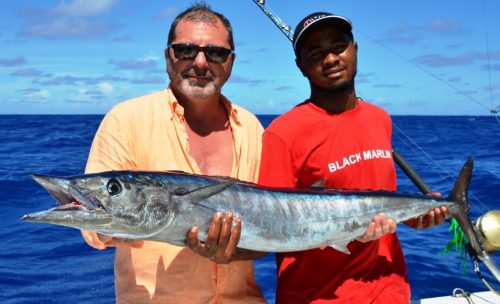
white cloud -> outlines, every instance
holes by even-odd
[[[116,26],[103,22],[92,22],[89,20],[82,18],[67,18],[58,18],[35,24],[32,24],[24,28],[21,32],[21,34],[34,37],[53,38],[85,38],[105,36],[113,30],[116,29]]]
[[[103,93],[99,85],[97,85],[97,86],[91,89],[83,88],[79,88],[77,92],[75,92],[73,99],[73,101],[83,103],[101,103],[105,98],[105,93]],[[108,90],[109,88],[110,87],[105,86]]]
[[[68,3],[64,1],[57,6],[54,10],[55,13],[68,16],[93,16],[104,13],[108,12],[113,6],[116,2],[116,0],[101,0],[97,1],[93,0],[75,0]]]
[[[25,15],[28,21],[19,32],[20,36],[36,37],[52,39],[104,37],[121,27],[114,22],[109,20],[95,20],[97,15],[101,15],[110,11],[117,0],[75,0],[71,1],[63,1],[54,8],[47,10],[26,10]]]
[[[47,100],[51,97],[51,93],[47,90],[43,89],[27,89],[29,90],[24,90],[24,94],[25,101],[32,102],[42,102]]]
[[[98,84],[98,88],[102,93],[106,95],[111,94],[114,90],[114,88],[110,83],[106,82],[102,82]]]
[[[78,91],[77,95],[75,96],[75,100],[80,101],[89,101],[90,99],[89,92],[90,91],[84,88],[80,88]]]

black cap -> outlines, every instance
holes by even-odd
[[[352,24],[350,20],[345,17],[325,12],[317,12],[311,14],[307,16],[299,22],[295,29],[293,39],[293,47],[295,52],[297,51],[296,49],[301,39],[305,34],[307,32],[319,25],[328,24],[340,28],[350,34],[352,30]]]

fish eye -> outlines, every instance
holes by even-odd
[[[113,178],[109,180],[107,184],[107,190],[110,195],[116,195],[121,192],[122,188],[122,187],[118,180],[114,178]]]

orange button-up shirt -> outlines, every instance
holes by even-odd
[[[165,243],[150,241],[144,241],[142,248],[117,247],[115,255],[115,283],[117,303],[265,303],[261,291],[254,278],[252,261],[235,261],[228,264],[218,264],[198,255],[188,248],[175,246]],[[191,173],[201,174],[200,169],[190,154],[187,134],[184,123],[184,111],[169,88],[164,91],[129,100],[114,106],[112,110],[105,116],[94,138],[86,168],[86,173],[100,172],[114,170],[161,171],[166,170],[179,170]],[[245,181],[256,182],[260,163],[262,127],[258,120],[253,114],[221,97],[228,113],[233,139],[233,159],[231,176]],[[106,244],[99,240],[95,232],[82,231],[85,240],[93,247],[100,249],[106,248]]]

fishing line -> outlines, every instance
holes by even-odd
[[[408,63],[416,67],[421,70],[425,73],[449,87],[472,101],[485,108],[492,113],[495,111],[493,107],[489,107],[472,96],[463,91],[430,71],[422,66],[417,64],[393,49],[389,47],[385,44],[378,40],[373,38],[367,34],[361,31],[357,30],[359,32],[371,41],[376,43],[383,47],[383,48],[401,58]],[[261,10],[278,28],[290,41],[293,41],[293,36],[294,32],[291,27],[282,21],[266,4],[264,0],[252,0]],[[490,67],[489,69],[490,75],[490,95],[492,94],[491,75]],[[489,66],[489,48],[488,50],[488,68]]]
[[[500,296],[500,292],[496,291],[487,281],[482,274],[479,268],[479,265],[477,260],[474,260],[474,272],[479,276],[482,281],[487,287],[490,291],[494,293],[495,295]]]
[[[487,1],[483,0],[483,12],[484,28],[486,45],[487,63],[487,67],[489,80],[490,100],[491,109],[490,110],[491,114],[495,117],[498,123],[500,124],[500,119],[498,115],[497,116],[499,109],[500,111],[500,105],[499,105],[495,107],[493,104],[493,89],[491,73],[490,52],[489,47],[488,28],[487,24],[486,11],[486,2]]]
[[[496,106],[497,107],[493,106],[493,89],[491,73],[491,69],[489,43],[488,33],[487,28],[486,7],[485,0],[483,0],[483,11],[484,27],[486,46],[487,62],[487,66],[489,82],[490,105],[489,107],[472,96],[461,90],[457,87],[448,82],[424,67],[409,59],[400,53],[389,47],[382,42],[359,30],[356,30],[370,40],[375,43],[379,45],[388,51],[399,57],[408,63],[414,66],[435,79],[456,91],[458,93],[466,97],[470,100],[487,109],[496,119],[500,124],[500,119],[497,115],[500,109],[500,105]]]
[[[399,132],[393,132],[393,136],[399,139],[401,143],[402,143],[417,157],[430,167],[445,180],[450,177],[444,174],[445,171],[437,161],[436,161],[424,150],[410,137],[393,122],[393,129]],[[434,167],[430,164],[429,160],[434,163]],[[435,170],[435,166],[442,170]],[[422,153],[417,153],[416,150],[418,150]],[[422,157],[425,156],[426,158]]]
[[[500,105],[496,106],[498,107],[492,109],[492,112],[499,124],[500,124],[500,120],[499,116],[497,116],[498,111],[500,111]]]
[[[493,106],[493,91],[491,73],[489,43],[487,30],[485,1],[483,0],[483,8],[486,45],[487,61],[489,81],[490,101],[491,107],[489,107],[478,100],[430,71],[422,66],[409,59],[380,41],[375,39],[363,32],[358,30],[361,34],[373,42],[378,44],[388,51],[399,57],[408,63],[414,66],[430,76],[456,91],[457,92],[490,111],[498,122],[500,125],[500,119],[496,114],[500,109],[500,105],[495,108]],[[454,177],[449,173],[435,160],[401,129],[394,122],[392,127],[400,133],[394,132],[392,133],[403,143],[420,159],[442,178],[451,182],[454,183]],[[471,191],[468,195],[481,205],[480,206],[479,211],[490,211],[491,209],[475,195]],[[418,153],[414,150],[421,151]],[[435,169],[439,167],[439,171]]]
[[[399,57],[408,63],[414,66],[430,76],[456,91],[470,100],[487,109],[491,112],[500,124],[500,118],[496,115],[498,111],[497,109],[500,109],[500,105],[495,108],[493,106],[489,107],[472,96],[463,91],[430,71],[422,66],[409,59],[400,53],[389,47],[387,45],[363,32],[358,30],[361,34],[373,42],[378,44],[388,51]],[[451,180],[452,184],[454,181],[454,177],[450,174],[435,160],[426,152],[400,128],[393,122],[393,127],[401,133],[404,137],[403,140],[400,135],[395,132],[392,134],[400,139],[400,141],[406,145],[412,152],[437,173],[445,180]],[[485,22],[486,46],[490,92],[490,103],[493,104],[493,91],[491,75],[489,43],[487,32],[486,18],[484,18]],[[487,205],[471,192],[468,194],[483,207],[480,211],[490,210]],[[485,6],[484,0],[483,1],[483,9],[484,17],[486,17]],[[415,148],[422,153],[420,154],[415,152]],[[440,168],[439,172],[434,168]],[[432,161],[433,165],[429,162],[428,160]],[[424,155],[427,159],[421,156]]]
[[[449,173],[447,171],[439,162],[435,160],[410,137],[400,128],[393,122],[393,127],[397,132],[393,132],[393,136],[397,138],[418,158],[439,175],[443,179],[450,182],[452,185],[455,181],[455,177]],[[486,212],[491,210],[483,201],[476,196],[473,192],[469,191],[468,194],[474,201],[478,202],[480,206],[473,204],[474,208],[478,208],[478,211],[483,212],[486,210]],[[421,153],[417,153],[416,149],[417,150]]]
[[[489,45],[489,41],[487,27],[488,29],[486,14],[486,2],[487,1],[483,0],[483,13],[484,27],[486,46],[487,62],[487,66],[489,82],[490,103],[489,107],[472,96],[463,91],[430,71],[422,66],[407,58],[393,49],[387,46],[387,45],[363,32],[358,30],[357,31],[373,42],[378,44],[388,51],[403,59],[405,61],[421,70],[426,73],[430,76],[446,85],[465,97],[483,107],[487,109],[495,118],[500,125],[500,119],[498,115],[497,115],[500,110],[500,105],[493,106],[493,89],[491,73],[491,65]]]
[[[493,106],[493,92],[491,74],[490,55],[489,46],[488,31],[486,13],[486,5],[485,0],[482,1],[483,5],[483,12],[484,28],[486,45],[487,63],[487,67],[489,80],[490,98],[490,103],[492,111],[492,112],[495,110]]]
[[[443,79],[438,76],[422,66],[409,59],[400,53],[389,47],[387,45],[380,41],[359,30],[356,30],[374,43],[378,44],[388,51],[399,57],[408,63],[414,66],[430,76],[437,80],[456,91],[458,93],[466,97],[472,101],[485,108],[491,112],[491,107],[489,107],[472,96],[461,90],[455,86]]]

